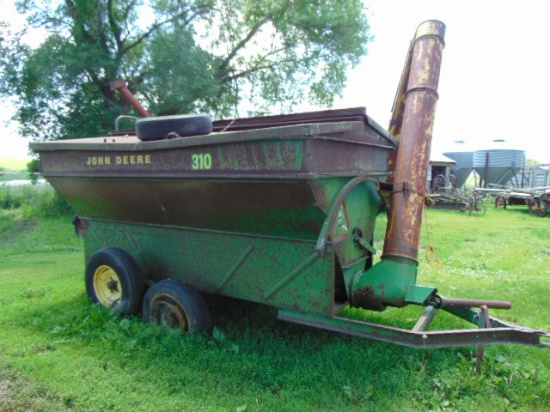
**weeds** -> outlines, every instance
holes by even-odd
[[[72,213],[72,210],[66,201],[47,183],[42,180],[37,182],[37,177],[39,169],[39,161],[36,159],[30,161],[15,159],[2,159],[0,167],[0,171],[6,170],[10,172],[5,176],[0,176],[0,232],[9,226],[9,222],[24,220],[65,216]],[[17,179],[24,179],[30,177],[32,184],[17,186],[11,186],[7,184],[10,180]]]
[[[72,209],[66,201],[48,184],[37,184],[33,185],[9,187],[0,187],[0,209],[5,215],[8,211],[17,215],[18,211],[23,219],[49,218],[56,217],[65,216],[72,213]]]

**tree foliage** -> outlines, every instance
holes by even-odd
[[[132,109],[110,85],[111,81],[124,79],[149,111],[156,115],[203,112],[219,117],[232,117],[237,106],[245,100],[259,112],[288,111],[297,103],[306,101],[328,107],[344,87],[347,67],[356,65],[367,50],[369,28],[361,0],[57,0],[18,0],[18,11],[26,16],[30,27],[46,29],[47,35],[39,47],[32,49],[21,40],[21,33],[10,33],[8,24],[2,27],[0,69],[0,93],[5,96],[17,96],[17,119],[22,126],[22,134],[42,139],[98,135],[112,129],[114,120],[119,114],[132,114]]]

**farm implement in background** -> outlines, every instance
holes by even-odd
[[[486,208],[482,194],[477,188],[473,189],[469,189],[464,187],[458,188],[451,184],[447,185],[439,182],[445,182],[444,176],[436,176],[430,197],[434,203],[433,207],[444,209],[452,209],[458,212],[470,215],[473,213],[485,214]]]
[[[526,205],[529,209],[531,216],[544,217],[548,214],[548,210],[550,207],[550,187],[522,188],[510,188],[512,189],[500,188],[476,189],[481,193],[487,194],[495,198],[495,208],[506,208],[512,205]]]

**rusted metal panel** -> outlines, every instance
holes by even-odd
[[[96,138],[34,144],[34,148],[41,151],[43,173],[83,217],[179,226],[299,238],[316,239],[323,222],[326,209],[330,206],[331,198],[350,177],[365,175],[384,180],[387,175],[387,154],[393,147],[387,137],[360,121],[334,123],[308,124],[232,132],[151,142],[140,142],[134,137]],[[366,205],[374,204],[379,195],[372,191]],[[375,216],[371,213],[361,221],[373,221]],[[367,233],[372,230],[373,224],[363,229]]]
[[[41,152],[43,173],[46,177],[55,176],[139,177],[152,176],[182,178],[225,177],[235,178],[248,177],[271,178],[314,178],[320,176],[353,176],[358,174],[387,175],[387,153],[394,147],[392,141],[368,128],[362,121],[347,123],[311,124],[207,135],[150,142],[140,142],[135,136],[81,139],[32,144],[33,148]]]
[[[324,123],[345,122],[358,121],[363,122],[371,128],[377,130],[381,135],[386,135],[388,139],[393,139],[372,119],[366,115],[366,108],[362,107],[342,109],[308,112],[283,115],[267,116],[237,119],[219,120],[214,122],[214,131],[229,131],[255,129],[267,128],[292,125],[308,123]]]

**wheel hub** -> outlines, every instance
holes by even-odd
[[[182,308],[175,302],[168,297],[162,297],[153,302],[151,306],[151,314],[153,319],[155,319],[158,324],[166,326],[173,329],[179,328],[184,332],[189,330],[189,326],[187,316],[183,308]]]
[[[105,265],[100,265],[95,272],[93,282],[94,291],[101,305],[109,308],[117,304],[122,299],[122,292],[119,286],[121,282],[119,277],[115,270],[109,266]]]

